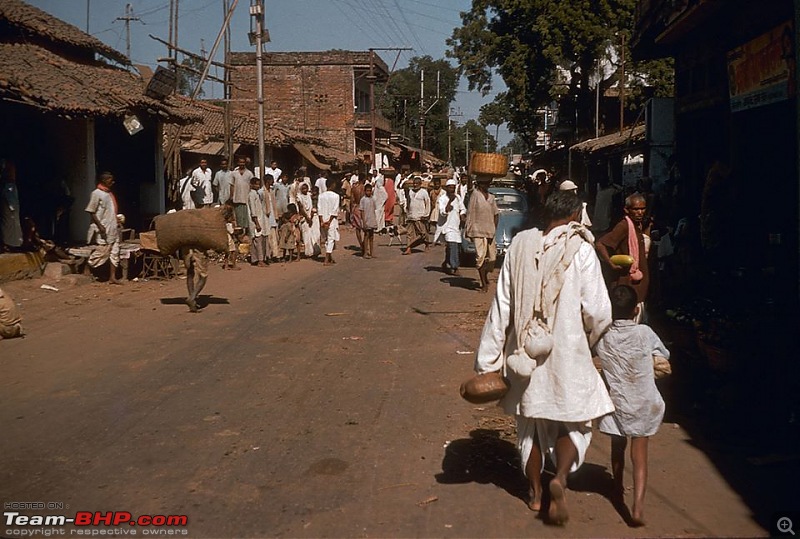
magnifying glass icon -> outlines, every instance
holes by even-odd
[[[797,535],[793,530],[793,523],[791,519],[787,517],[780,517],[777,522],[777,529],[782,533],[789,533],[793,536]]]

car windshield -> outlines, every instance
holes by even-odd
[[[522,195],[510,193],[493,193],[499,210],[504,211],[517,211],[522,212],[526,211],[526,202]]]

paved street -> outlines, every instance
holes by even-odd
[[[667,422],[650,443],[650,474],[646,513],[649,526],[640,530],[629,529],[606,497],[610,482],[609,439],[597,432],[585,465],[567,493],[572,518],[564,529],[545,526],[522,502],[526,488],[515,456],[513,423],[495,408],[470,405],[458,396],[458,384],[471,374],[473,355],[491,296],[472,290],[477,273],[466,267],[460,279],[441,273],[442,248],[405,257],[379,237],[378,259],[365,261],[346,248],[337,250],[338,264],[329,268],[310,261],[230,272],[213,267],[205,293],[208,305],[198,314],[189,314],[183,302],[185,280],[133,282],[119,288],[97,283],[51,291],[38,289],[40,281],[14,282],[6,288],[22,306],[27,338],[0,342],[2,405],[0,412],[0,501],[7,502],[64,502],[67,516],[76,511],[127,511],[133,514],[187,515],[190,537],[421,537],[756,536],[768,534],[712,462],[681,426]],[[348,230],[341,245],[354,243]],[[7,525],[0,536],[12,536]]]

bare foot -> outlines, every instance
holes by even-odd
[[[241,270],[241,267],[237,266],[232,266],[228,269],[232,270],[237,271]]]
[[[198,312],[198,308],[196,303],[194,299],[187,298],[186,301],[185,301],[189,308],[189,311],[193,313],[197,313]]]
[[[558,479],[555,478],[550,481],[549,488],[551,499],[548,515],[549,520],[552,524],[559,525],[563,525],[569,520],[565,496],[565,488]]]
[[[630,527],[641,527],[645,526],[645,523],[643,515],[643,511],[634,504],[632,511],[630,523]]]
[[[542,495],[541,491],[537,496],[534,489],[530,487],[529,492],[529,499],[527,504],[529,509],[535,512],[539,512],[541,509]]]

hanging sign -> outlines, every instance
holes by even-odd
[[[727,53],[730,105],[733,113],[785,100],[794,95],[796,83],[794,28],[792,22],[788,21],[768,32]]]

